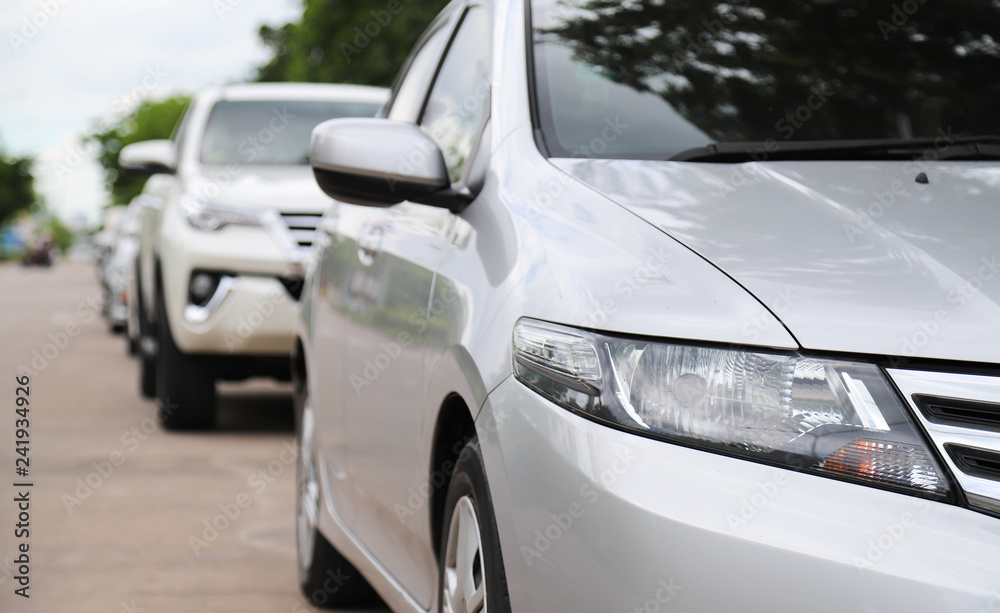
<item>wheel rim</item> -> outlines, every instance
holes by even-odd
[[[448,613],[487,612],[486,581],[480,523],[471,497],[463,496],[458,501],[452,513],[445,552],[443,586],[443,612]]]
[[[300,575],[304,577],[311,567],[316,534],[319,498],[319,487],[312,446],[314,418],[307,398],[304,403],[298,435],[299,452],[297,478],[298,489],[297,510],[297,538]]]

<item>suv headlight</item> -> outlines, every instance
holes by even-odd
[[[523,318],[516,324],[513,335],[514,372],[518,380],[557,404],[586,417],[629,432],[774,465],[938,499],[950,498],[949,481],[878,366],[868,363],[614,337]]]
[[[214,203],[209,203],[194,196],[185,196],[180,199],[180,208],[185,218],[192,227],[205,231],[216,231],[228,225],[262,226],[261,211],[240,208]]]

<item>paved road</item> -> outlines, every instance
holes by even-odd
[[[262,382],[223,386],[220,398],[220,428],[211,434],[178,434],[161,431],[155,420],[155,404],[138,396],[137,365],[126,355],[124,339],[111,334],[96,313],[100,293],[90,263],[65,261],[48,270],[0,263],[0,611],[56,613],[293,612],[309,610],[297,589],[294,536],[295,451],[290,398],[287,388]],[[30,369],[30,488],[15,488],[15,419],[15,378],[21,367]],[[16,595],[18,545],[28,544],[30,600]],[[28,505],[28,538],[17,538],[18,504]],[[27,491],[29,503],[14,502]]]

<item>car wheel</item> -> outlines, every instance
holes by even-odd
[[[322,608],[364,607],[380,603],[380,599],[368,583],[352,565],[329,542],[318,529],[318,520],[320,509],[320,491],[313,434],[315,430],[313,413],[305,393],[296,395],[297,432],[299,455],[297,470],[297,542],[300,585],[304,595],[312,605]]]
[[[156,357],[155,342],[148,319],[140,297],[137,305],[139,325],[138,336],[136,343],[140,364],[140,392],[143,398],[155,398],[156,392]]]
[[[162,293],[158,300],[159,338],[156,362],[156,393],[160,422],[165,428],[173,430],[195,430],[212,428],[215,420],[215,384],[213,370],[206,359],[182,353],[174,343],[170,329]]]
[[[471,441],[461,452],[448,490],[441,534],[442,539],[439,578],[439,602],[441,613],[466,613],[473,612],[510,613],[510,605],[497,530],[480,449],[477,441]]]

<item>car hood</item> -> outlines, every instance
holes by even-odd
[[[803,349],[982,362],[1000,362],[1000,164],[984,162],[770,162],[737,164],[573,159],[556,159],[555,165],[685,244],[743,286],[780,319]],[[746,338],[733,341],[752,343],[760,333],[751,321],[743,330]]]
[[[334,203],[317,185],[310,166],[292,166],[232,165],[231,167],[219,166],[208,166],[200,168],[190,181],[189,190],[203,196],[206,201],[242,208],[273,209],[287,213],[304,213],[321,214]]]

